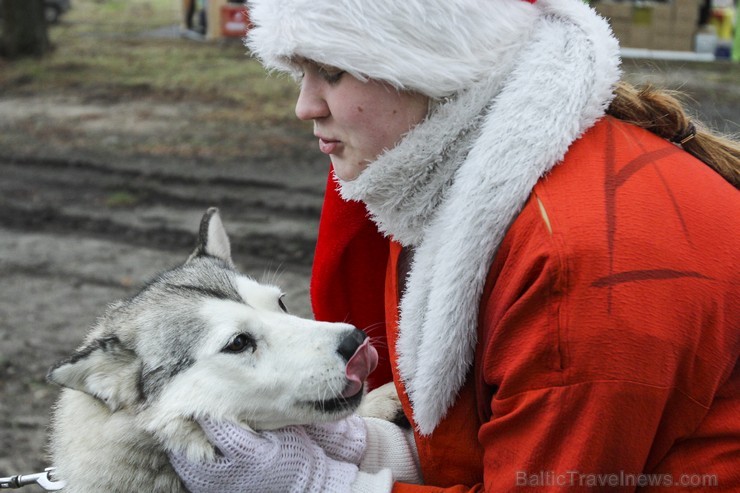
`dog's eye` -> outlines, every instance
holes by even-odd
[[[283,296],[285,295],[281,295],[279,299],[278,298],[278,303],[281,309],[286,313],[288,313],[288,310],[286,306],[283,301]]]
[[[242,333],[235,336],[232,340],[222,351],[229,353],[240,353],[250,348],[254,351],[256,348],[256,341],[252,337],[247,334]]]

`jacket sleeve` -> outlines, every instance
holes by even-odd
[[[565,487],[580,490],[650,491],[685,485],[685,481],[715,481],[714,491],[732,491],[737,485],[737,473],[729,474],[732,455],[738,453],[738,420],[729,418],[723,402],[738,402],[737,365],[738,335],[726,321],[738,316],[725,282],[715,273],[717,281],[689,276],[655,276],[628,283],[629,276],[602,278],[606,255],[598,234],[594,240],[586,233],[561,235],[556,221],[552,232],[529,231],[521,244],[510,244],[512,255],[501,266],[496,285],[491,289],[482,321],[487,333],[482,339],[480,379],[492,392],[487,420],[481,426],[478,438],[484,449],[484,480],[486,492],[510,491],[522,488],[557,492]],[[651,262],[668,263],[673,260],[645,248],[645,254],[636,248],[630,257],[624,253],[614,267],[626,272],[638,272]]]
[[[535,220],[524,223],[511,242],[503,244],[492,270],[495,281],[486,291],[487,306],[482,315],[476,380],[490,391],[478,439],[484,450],[482,484],[438,487],[395,484],[394,493],[450,492],[563,491],[565,487],[577,491],[665,491],[666,487],[736,492],[740,481],[736,462],[740,424],[734,414],[740,401],[740,374],[737,369],[738,333],[728,321],[737,319],[736,287],[730,290],[718,271],[709,279],[691,276],[649,279],[610,285],[600,281],[604,252],[587,239],[564,238],[535,227]],[[636,260],[671,260],[649,254]]]

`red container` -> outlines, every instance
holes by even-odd
[[[220,10],[221,18],[221,34],[225,37],[244,37],[251,26],[248,12],[246,6],[239,4],[227,4],[222,6]]]

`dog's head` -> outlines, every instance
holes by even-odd
[[[208,454],[198,448],[206,445],[195,420],[207,416],[220,420],[236,421],[255,429],[272,429],[291,424],[302,424],[340,419],[354,411],[361,400],[364,380],[377,363],[377,353],[369,344],[364,333],[347,324],[318,322],[288,315],[279,288],[262,284],[237,272],[231,259],[229,241],[216,209],[210,209],[202,220],[197,248],[183,265],[160,275],[131,299],[112,305],[91,332],[81,348],[51,369],[48,380],[65,387],[83,392],[104,403],[111,412],[127,412],[135,416],[138,424],[162,440],[167,449],[186,449],[192,456]]]

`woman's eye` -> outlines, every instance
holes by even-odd
[[[254,351],[256,348],[256,341],[252,337],[247,334],[239,334],[233,338],[229,344],[222,350],[223,352],[234,353],[240,353],[250,348]]]
[[[334,69],[322,67],[319,67],[318,71],[320,76],[327,82],[331,84],[337,83],[346,72],[338,69]]]
[[[281,296],[278,300],[279,307],[281,308],[283,312],[288,313],[288,310],[286,306],[283,301],[283,296]]]

